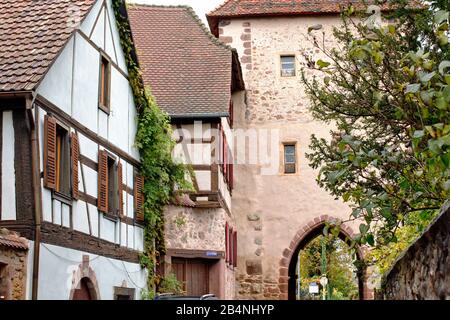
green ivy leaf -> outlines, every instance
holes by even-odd
[[[316,62],[320,69],[326,68],[326,67],[330,66],[330,63],[322,60],[320,59]]]

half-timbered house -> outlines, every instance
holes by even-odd
[[[231,204],[233,188],[233,113],[244,111],[245,97],[240,62],[235,51],[212,36],[190,7],[174,7],[134,5],[129,8],[131,27],[136,46],[145,84],[150,86],[159,106],[170,115],[177,143],[174,153],[176,159],[192,165],[193,172],[192,181],[195,190],[188,195],[180,195],[176,202],[165,210],[165,233],[167,253],[164,259],[164,271],[166,275],[171,272],[184,284],[184,289],[188,295],[215,294],[219,297],[229,299],[235,297],[235,273],[238,236]]]
[[[26,276],[26,299],[139,299],[141,290],[146,287],[146,271],[139,265],[139,254],[143,249],[142,180],[137,173],[140,163],[139,153],[133,145],[136,131],[136,110],[112,5],[112,0],[61,0],[57,1],[1,0],[0,5],[0,130],[1,187],[0,226],[13,230],[29,240]]]

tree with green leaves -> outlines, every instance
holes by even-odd
[[[333,195],[341,198],[352,206],[351,219],[360,220],[360,234],[355,240],[363,244],[384,245],[397,240],[399,228],[412,223],[421,227],[426,226],[434,215],[450,197],[450,87],[449,2],[436,0],[412,9],[405,5],[410,1],[396,0],[390,2],[391,7],[398,8],[389,12],[388,22],[379,27],[366,25],[362,16],[357,14],[352,6],[342,13],[342,26],[333,30],[339,45],[335,48],[327,48],[316,31],[311,31],[312,41],[326,58],[314,62],[320,75],[307,78],[303,72],[303,80],[311,101],[311,112],[315,118],[334,125],[331,142],[313,136],[308,157],[312,167],[320,169],[317,183]]]

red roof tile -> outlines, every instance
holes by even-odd
[[[4,246],[15,249],[26,250],[28,249],[28,240],[22,237],[21,237],[16,233],[8,230],[4,228],[3,228],[1,229],[0,230],[0,246]]]
[[[232,61],[233,49],[219,42],[206,28],[200,21],[192,9],[188,7],[129,5],[128,10],[132,33],[143,75],[144,83],[150,86],[159,106],[172,116],[217,115],[228,116],[232,76]]]
[[[34,89],[64,46],[75,28],[74,18],[81,20],[85,17],[96,0],[0,0],[0,91],[11,91],[30,90]],[[79,15],[73,15],[78,11]]]

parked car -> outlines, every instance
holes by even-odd
[[[218,298],[213,294],[207,294],[200,296],[189,296],[177,295],[170,293],[163,293],[165,294],[160,294],[155,297],[154,300],[218,300]]]

